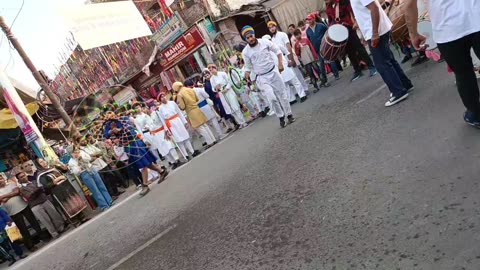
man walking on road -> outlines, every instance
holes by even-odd
[[[287,90],[279,72],[284,71],[283,60],[283,55],[279,48],[269,41],[265,40],[257,39],[253,28],[247,25],[242,28],[241,34],[248,43],[248,46],[245,47],[242,52],[245,63],[245,77],[250,79],[250,74],[252,71],[257,74],[256,81],[263,94],[268,100],[280,121],[280,125],[282,128],[286,126],[285,117],[286,115],[289,123],[293,123],[295,119],[292,114],[291,108],[287,96]],[[272,58],[270,52],[274,52],[278,59],[278,70],[277,72],[275,62]]]
[[[375,65],[382,78],[387,85],[391,93],[389,100],[384,104],[387,107],[394,105],[408,97],[408,91],[412,90],[413,86],[411,82],[395,59],[390,47],[390,38],[392,23],[380,5],[377,0],[351,0],[351,4],[358,24],[365,39],[368,43],[372,54]]]
[[[466,123],[480,129],[480,113],[479,88],[475,74],[471,54],[472,47],[477,57],[480,57],[480,1],[476,0],[465,0],[461,1],[449,0],[429,0],[429,14],[432,24],[434,41],[438,44],[438,48],[455,75],[457,88],[463,103],[467,109],[463,116]],[[426,42],[426,37],[418,33],[417,28],[418,9],[416,0],[406,0],[406,18],[412,44],[417,50],[424,49],[422,45]]]

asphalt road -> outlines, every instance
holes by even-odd
[[[383,107],[388,95],[379,75],[350,83],[351,69],[342,74],[342,80],[333,82],[333,86],[315,94],[305,103],[294,105],[297,122],[281,130],[275,117],[259,120],[245,130],[239,131],[168,177],[168,181],[153,187],[152,192],[142,199],[135,195],[17,265],[18,269],[219,269],[433,269],[480,269],[479,163],[480,159],[480,131],[467,126],[462,120],[463,108],[455,88],[453,76],[447,73],[445,64],[429,62],[407,72],[416,88],[408,100],[391,108]]]

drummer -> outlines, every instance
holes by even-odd
[[[408,92],[414,88],[410,80],[405,74],[401,67],[394,57],[393,53],[390,49],[390,36],[392,27],[392,23],[389,19],[377,0],[351,0],[351,5],[359,27],[365,39],[368,42],[375,65],[382,78],[387,85],[391,93],[390,97],[385,104],[386,108],[394,105],[408,97]]]
[[[375,67],[365,48],[362,44],[356,32],[358,26],[353,17],[353,11],[349,0],[326,0],[326,13],[328,17],[329,25],[340,24],[348,28],[348,41],[346,47],[347,54],[351,62],[354,69],[354,74],[351,80],[353,82],[363,76],[360,60],[366,63],[370,72],[370,77],[375,75],[377,72]],[[339,13],[338,18],[336,18],[336,14],[337,4]]]
[[[321,73],[321,82],[320,87],[326,87],[330,86],[327,80],[325,65],[324,59],[320,55],[320,49],[323,37],[328,29],[326,25],[316,22],[316,14],[309,14],[305,20],[308,25],[309,25],[306,31],[307,36],[310,41],[313,45],[316,52],[319,56],[319,62]],[[338,69],[334,61],[330,63],[334,75],[337,80],[339,79],[339,74]]]

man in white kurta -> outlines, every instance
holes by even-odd
[[[284,68],[283,63],[283,55],[279,48],[269,41],[268,40],[256,39],[254,31],[251,26],[246,26],[242,28],[242,35],[249,44],[245,47],[242,53],[245,64],[245,75],[248,79],[252,70],[257,76],[256,82],[263,94],[269,101],[272,106],[275,113],[279,118],[281,127],[286,127],[285,116],[287,116],[289,124],[295,122],[291,109],[287,96],[287,90],[279,72],[283,72]],[[275,62],[272,58],[270,52],[274,52],[278,59],[278,68],[276,67]]]
[[[194,87],[193,81],[189,80],[183,83],[187,87],[192,88],[195,92],[199,100],[197,104],[200,109],[204,114],[208,120],[207,124],[211,129],[215,130],[216,138],[219,139],[225,136],[225,134],[221,128],[218,121],[218,116],[212,107],[213,101],[211,101],[208,94],[203,87]]]
[[[165,157],[170,164],[172,164],[172,169],[175,169],[182,164],[180,160],[176,149],[174,144],[171,139],[166,139],[166,131],[161,118],[156,110],[150,113],[150,117],[151,121],[144,127],[150,131],[144,134],[144,141],[150,144],[156,144],[159,151],[161,155]]]
[[[221,93],[220,97],[222,102],[223,106],[227,112],[226,108],[230,108],[231,114],[241,129],[247,125],[236,94],[232,87],[231,82],[226,72],[218,71],[218,70],[215,64],[209,64],[208,68],[211,73],[210,83],[211,83],[213,91]]]
[[[281,46],[277,46],[281,51],[284,55],[283,60],[284,71],[280,74],[286,86],[289,97],[290,105],[292,102],[296,102],[296,98],[295,94],[297,93],[301,99],[301,102],[304,102],[307,98],[302,86],[300,82],[295,75],[292,68],[288,67],[288,61],[286,57],[289,53],[286,48]],[[278,66],[278,58],[274,52],[270,52],[274,61],[275,61],[277,68]],[[263,39],[271,41],[271,37],[268,35],[266,35],[261,38]],[[296,90],[292,90],[292,88],[295,89]]]
[[[188,124],[187,120],[178,106],[174,101],[168,101],[163,93],[161,95],[161,105],[157,110],[157,114],[160,118],[163,124],[165,129],[168,130],[167,137],[174,140],[177,144],[183,156],[188,159],[189,155],[188,156],[187,150],[193,157],[197,156],[200,152],[194,149],[191,141],[191,137],[188,131],[185,126]]]
[[[148,114],[146,114],[144,109],[139,103],[133,105],[134,112],[134,116],[133,121],[138,132],[145,138],[145,134],[149,133],[151,131],[146,127],[152,125],[152,120]],[[159,151],[158,153],[159,144],[157,143],[150,143],[154,141],[150,140],[147,145],[150,151],[154,154],[158,161],[160,160]],[[150,139],[149,135],[146,135],[147,139]],[[147,142],[148,141],[143,140],[146,144]]]
[[[278,31],[277,23],[273,21],[268,21],[267,25],[272,36],[272,42],[276,45],[282,49],[282,46],[289,53],[287,54],[284,53],[284,56],[290,58],[287,59],[288,67],[290,67],[301,85],[303,94],[308,90],[308,85],[305,80],[302,73],[299,68],[297,63],[298,61],[295,56],[292,49],[292,44],[291,44],[287,34],[284,32]],[[297,94],[302,98],[301,93],[297,90]]]

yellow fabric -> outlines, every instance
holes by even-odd
[[[200,109],[197,104],[199,100],[194,90],[186,87],[182,87],[179,92],[177,96],[177,101],[180,109],[185,110],[191,126],[195,129],[204,124],[207,123],[208,120],[205,115]]]
[[[13,114],[12,113],[9,108],[5,108],[1,110],[0,111],[0,129],[10,129],[17,128],[18,124],[15,119]],[[33,102],[28,104],[27,103],[26,107],[31,116],[32,115],[34,114],[38,111],[39,107],[37,103]]]

